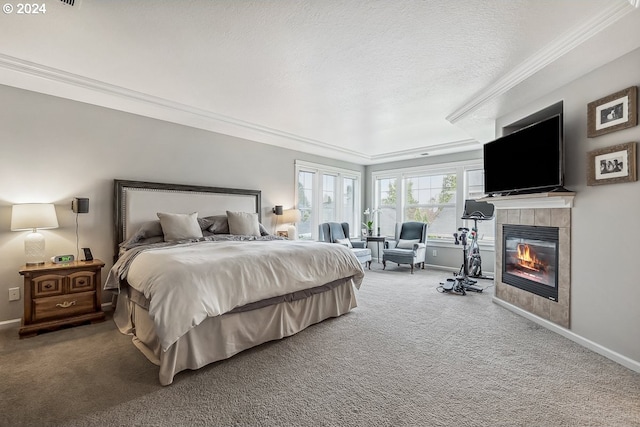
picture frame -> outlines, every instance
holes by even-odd
[[[277,232],[277,236],[279,237],[283,237],[288,239],[288,231],[284,230],[278,230]]]
[[[636,142],[630,142],[591,151],[587,153],[587,186],[637,181],[636,154]]]
[[[638,122],[637,105],[637,86],[633,86],[589,103],[587,107],[587,136],[591,138],[612,132],[636,126]]]

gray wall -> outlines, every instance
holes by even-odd
[[[24,232],[10,232],[11,204],[37,202],[55,202],[60,228],[42,231],[46,239],[46,253],[48,257],[58,254],[76,254],[75,215],[70,209],[73,197],[89,197],[90,213],[79,215],[79,247],[91,247],[95,257],[106,261],[105,276],[113,258],[112,179],[125,179],[255,189],[262,190],[262,219],[267,228],[274,226],[271,208],[277,203],[292,208],[294,201],[294,161],[298,159],[355,170],[364,174],[364,167],[170,123],[5,86],[0,86],[0,242],[0,322],[22,317],[23,301],[8,302],[8,288],[22,286],[22,279],[17,272],[24,263]],[[111,301],[106,294],[102,300]]]
[[[636,50],[517,111],[513,111],[497,120],[497,130],[505,126],[559,101],[564,101],[564,112],[566,168],[566,187],[576,193],[572,215],[571,313],[570,318],[572,332],[640,364],[640,286],[638,282],[638,258],[636,249],[640,240],[638,224],[640,208],[640,182],[587,186],[587,153],[593,150],[633,141],[640,142],[640,130],[639,126],[591,139],[587,138],[587,104],[628,87],[640,85],[640,50]]]

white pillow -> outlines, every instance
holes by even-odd
[[[345,239],[337,239],[333,242],[336,243],[347,246],[349,248],[353,248],[351,241],[347,238],[343,238]]]
[[[229,233],[233,235],[239,235],[260,236],[259,222],[257,213],[226,211],[229,227]]]
[[[184,214],[162,213],[160,212],[156,214],[160,220],[160,224],[164,235],[164,241],[169,241],[199,238],[203,237],[202,231],[197,220],[198,216],[197,212],[189,214]]]
[[[399,239],[396,247],[400,249],[413,249],[414,245],[415,244],[420,242],[420,239],[415,239],[407,240]]]

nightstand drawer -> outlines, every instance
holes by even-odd
[[[83,271],[75,273],[69,275],[69,292],[73,293],[76,292],[81,292],[90,291],[95,289],[94,281],[95,273],[88,271]]]
[[[80,293],[64,295],[54,297],[37,299],[33,300],[34,306],[34,321],[40,321],[59,318],[63,318],[74,315],[85,313],[89,313],[95,311],[95,292],[88,292],[84,293]]]
[[[33,278],[33,297],[36,298],[60,295],[64,293],[65,276],[52,274],[48,274]]]

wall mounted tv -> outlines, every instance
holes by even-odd
[[[564,184],[564,159],[563,126],[562,114],[558,114],[523,128],[512,133],[485,144],[483,148],[484,156],[484,190],[487,195],[506,195],[510,194],[543,192],[561,189]]]

